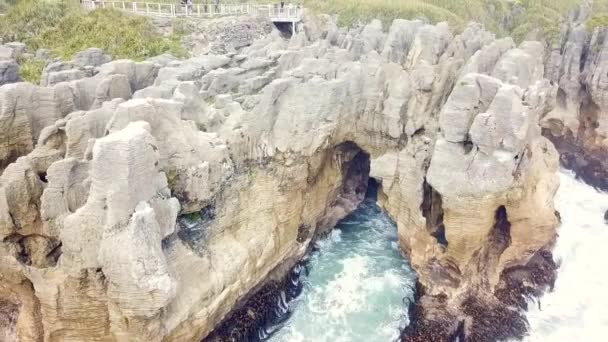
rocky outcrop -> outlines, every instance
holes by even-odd
[[[13,60],[0,60],[0,85],[2,85],[22,81],[19,73],[19,65]]]
[[[553,141],[560,153],[562,165],[573,170],[585,181],[603,190],[608,190],[608,105],[606,101],[607,64],[608,48],[606,27],[597,27],[591,31],[586,26],[586,22],[593,15],[589,4],[585,2],[580,8],[572,13],[562,25],[559,41],[553,47],[546,68],[546,76],[558,86],[555,109],[542,118],[543,134]]]
[[[557,154],[550,143],[540,135],[539,118],[551,109],[551,86],[543,79],[542,50],[537,43],[525,42],[517,48],[511,39],[496,40],[478,24],[470,24],[462,34],[454,35],[446,23],[434,25],[397,20],[386,34],[377,20],[348,32],[338,30],[331,21],[318,21],[288,42],[275,33],[233,54],[201,56],[182,61],[162,57],[146,63],[115,61],[99,66],[97,75],[42,88],[24,83],[0,87],[4,125],[0,125],[4,168],[0,181],[0,301],[11,318],[7,332],[49,341],[76,340],[198,340],[207,336],[239,306],[263,285],[280,278],[305,255],[312,240],[354,209],[364,196],[368,174],[381,182],[380,202],[398,224],[401,245],[419,274],[420,301],[410,336],[412,340],[440,340],[459,334],[476,341],[522,334],[519,306],[509,299],[516,298],[522,280],[542,266],[550,277],[550,255],[545,252],[554,239],[556,222],[552,202],[556,185]],[[498,327],[494,335],[486,333],[493,324]]]
[[[18,42],[11,42],[1,45],[0,46],[0,60],[4,60],[11,59],[16,60],[20,58],[26,51],[26,45],[22,43]]]
[[[178,34],[182,35],[182,43],[193,56],[199,56],[207,53],[220,54],[233,53],[252,44],[256,40],[260,39],[266,36],[271,32],[272,24],[267,18],[251,16],[245,17],[226,16],[202,21],[185,17],[174,21],[167,18],[157,17],[152,19],[153,25],[162,33],[166,35],[171,34]],[[201,4],[201,13],[203,10],[202,6],[212,6],[211,4],[207,5]]]
[[[72,112],[79,110],[87,110],[101,107],[103,103],[116,98],[129,99],[133,91],[150,85],[154,80],[158,71],[158,67],[151,63],[145,62],[139,63],[118,60],[104,65],[94,77],[83,78],[68,82],[61,82],[49,87],[36,86],[28,83],[17,83],[4,86],[0,89],[0,142],[0,168],[3,168],[18,157],[33,150],[43,129]]]
[[[24,54],[26,50],[25,44],[17,42],[13,42],[0,45],[0,86],[6,84],[19,82],[21,79],[19,72],[19,66],[17,62]]]

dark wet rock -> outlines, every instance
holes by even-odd
[[[608,191],[608,150],[603,150],[600,148],[591,148],[582,146],[581,142],[570,134],[561,136],[555,135],[548,129],[543,129],[543,133],[555,146],[560,153],[560,164],[565,168],[573,171],[577,177],[586,183],[604,191]]]
[[[253,294],[246,298],[242,299],[239,304],[203,342],[225,342],[260,341],[262,336],[266,335],[264,327],[276,324],[286,319],[291,315],[288,310],[287,303],[299,295],[302,289],[302,283],[299,281],[301,272],[306,269],[305,264],[301,262],[295,265],[282,279],[272,279],[260,287],[258,290],[252,291]]]
[[[541,250],[534,255],[526,265],[508,268],[503,271],[500,278],[500,282],[492,297],[472,290],[460,304],[456,306],[447,301],[447,296],[441,295],[432,296],[426,294],[421,284],[417,284],[417,290],[416,301],[410,305],[410,318],[411,324],[403,331],[402,340],[410,342],[445,341],[454,341],[458,337],[460,341],[483,342],[490,342],[513,339],[520,339],[524,337],[527,331],[528,324],[525,315],[527,308],[527,298],[538,297],[545,291],[552,288],[555,282],[557,266],[548,250]]]

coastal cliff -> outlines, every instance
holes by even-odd
[[[379,203],[398,225],[400,246],[418,274],[418,301],[412,306],[413,322],[403,333],[411,341],[445,340],[459,336],[474,342],[524,336],[526,328],[522,295],[536,295],[553,284],[556,268],[550,252],[559,222],[552,201],[558,185],[559,154],[542,132],[557,143],[565,130],[558,130],[567,92],[549,68],[542,43],[526,41],[518,45],[510,38],[499,39],[475,22],[456,35],[445,22],[433,26],[418,20],[396,20],[385,30],[379,20],[350,30],[339,29],[329,16],[307,17],[304,29],[287,41],[276,31],[235,53],[202,55],[183,60],[164,55],[141,62],[114,60],[96,49],[82,53],[76,61],[47,65],[41,86],[15,82],[0,86],[0,314],[6,338],[37,341],[91,340],[128,341],[194,341],[204,339],[253,294],[275,279],[281,279],[308,252],[310,243],[357,207],[364,196],[369,176],[379,182]],[[601,124],[593,129],[593,137],[601,136]],[[555,52],[547,58],[562,66]]]

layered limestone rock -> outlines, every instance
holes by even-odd
[[[0,164],[1,169],[18,157],[32,151],[43,129],[76,110],[87,110],[101,107],[103,103],[116,98],[129,99],[134,91],[152,84],[158,71],[158,67],[152,63],[146,62],[139,63],[118,60],[103,65],[95,76],[55,84],[51,87],[43,87],[25,83],[16,83],[0,87]]]
[[[589,183],[604,190],[608,190],[608,104],[607,99],[608,57],[607,29],[603,25],[590,30],[585,25],[593,13],[589,3],[584,2],[581,7],[572,13],[562,25],[559,40],[554,44],[546,68],[547,78],[559,86],[555,109],[542,118],[542,124],[545,136],[552,140],[560,152],[562,165],[576,171],[577,175]]]
[[[36,340],[191,341],[207,338],[222,321],[231,322],[230,312],[271,281],[281,278],[307,251],[311,242],[355,208],[364,196],[369,173],[381,183],[381,204],[398,224],[401,245],[419,274],[420,298],[409,337],[413,340],[441,340],[460,333],[475,341],[521,335],[518,299],[524,283],[539,287],[545,283],[527,281],[554,238],[556,222],[552,201],[556,185],[557,156],[551,144],[540,135],[538,120],[551,108],[552,88],[543,78],[541,46],[528,41],[516,47],[511,39],[497,40],[475,23],[456,36],[445,22],[437,25],[398,20],[386,31],[378,21],[349,31],[339,30],[331,20],[318,20],[288,41],[276,33],[232,55],[204,55],[181,61],[164,56],[147,63],[116,61],[99,66],[97,75],[42,88],[22,83],[0,87],[4,171],[0,179],[0,303],[11,318],[7,331],[14,336]],[[214,332],[213,338],[245,340],[260,321],[255,311],[236,320],[246,323]]]

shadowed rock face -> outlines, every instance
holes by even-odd
[[[534,293],[551,278],[550,255],[537,256],[554,242],[557,221],[552,204],[557,182],[558,156],[552,144],[542,136],[538,120],[551,110],[554,90],[543,76],[543,47],[537,42],[524,42],[517,48],[510,38],[498,39],[474,23],[456,36],[445,23],[430,26],[419,21],[396,20],[385,33],[379,21],[347,31],[338,29],[329,18],[306,18],[306,28],[287,42],[275,33],[231,55],[201,55],[182,61],[164,55],[146,62],[115,61],[99,65],[96,76],[40,87],[22,83],[0,86],[0,159],[5,169],[0,177],[0,274],[0,299],[19,306],[15,334],[46,340],[195,340],[205,338],[217,327],[229,337],[246,301],[272,290],[307,251],[312,240],[354,209],[365,195],[368,174],[380,182],[379,201],[398,225],[400,244],[420,276],[415,324],[405,332],[413,340],[437,340],[458,335],[471,340],[490,335],[489,324],[497,325],[495,337],[521,335],[521,309],[516,292]],[[246,313],[252,323],[268,317],[262,312]]]
[[[294,298],[300,293],[302,284],[298,282],[299,274],[306,266],[305,262],[299,263],[286,273],[285,267],[291,267],[291,262],[277,266],[260,289],[255,289],[239,301],[236,307],[223,321],[204,341],[208,342],[223,341],[258,341],[260,328],[276,324],[286,316],[276,312],[278,300],[288,302]],[[332,228],[349,213],[355,209],[364,199],[368,189],[370,164],[369,155],[352,142],[345,142],[334,149],[332,159],[337,158],[342,159],[340,170],[342,183],[337,195],[325,214],[316,225],[317,227],[316,235],[311,242],[328,232]],[[297,242],[303,242],[309,240],[310,228],[303,225],[299,227]],[[314,243],[308,243],[308,251],[314,247]],[[281,291],[285,297],[281,298]]]

